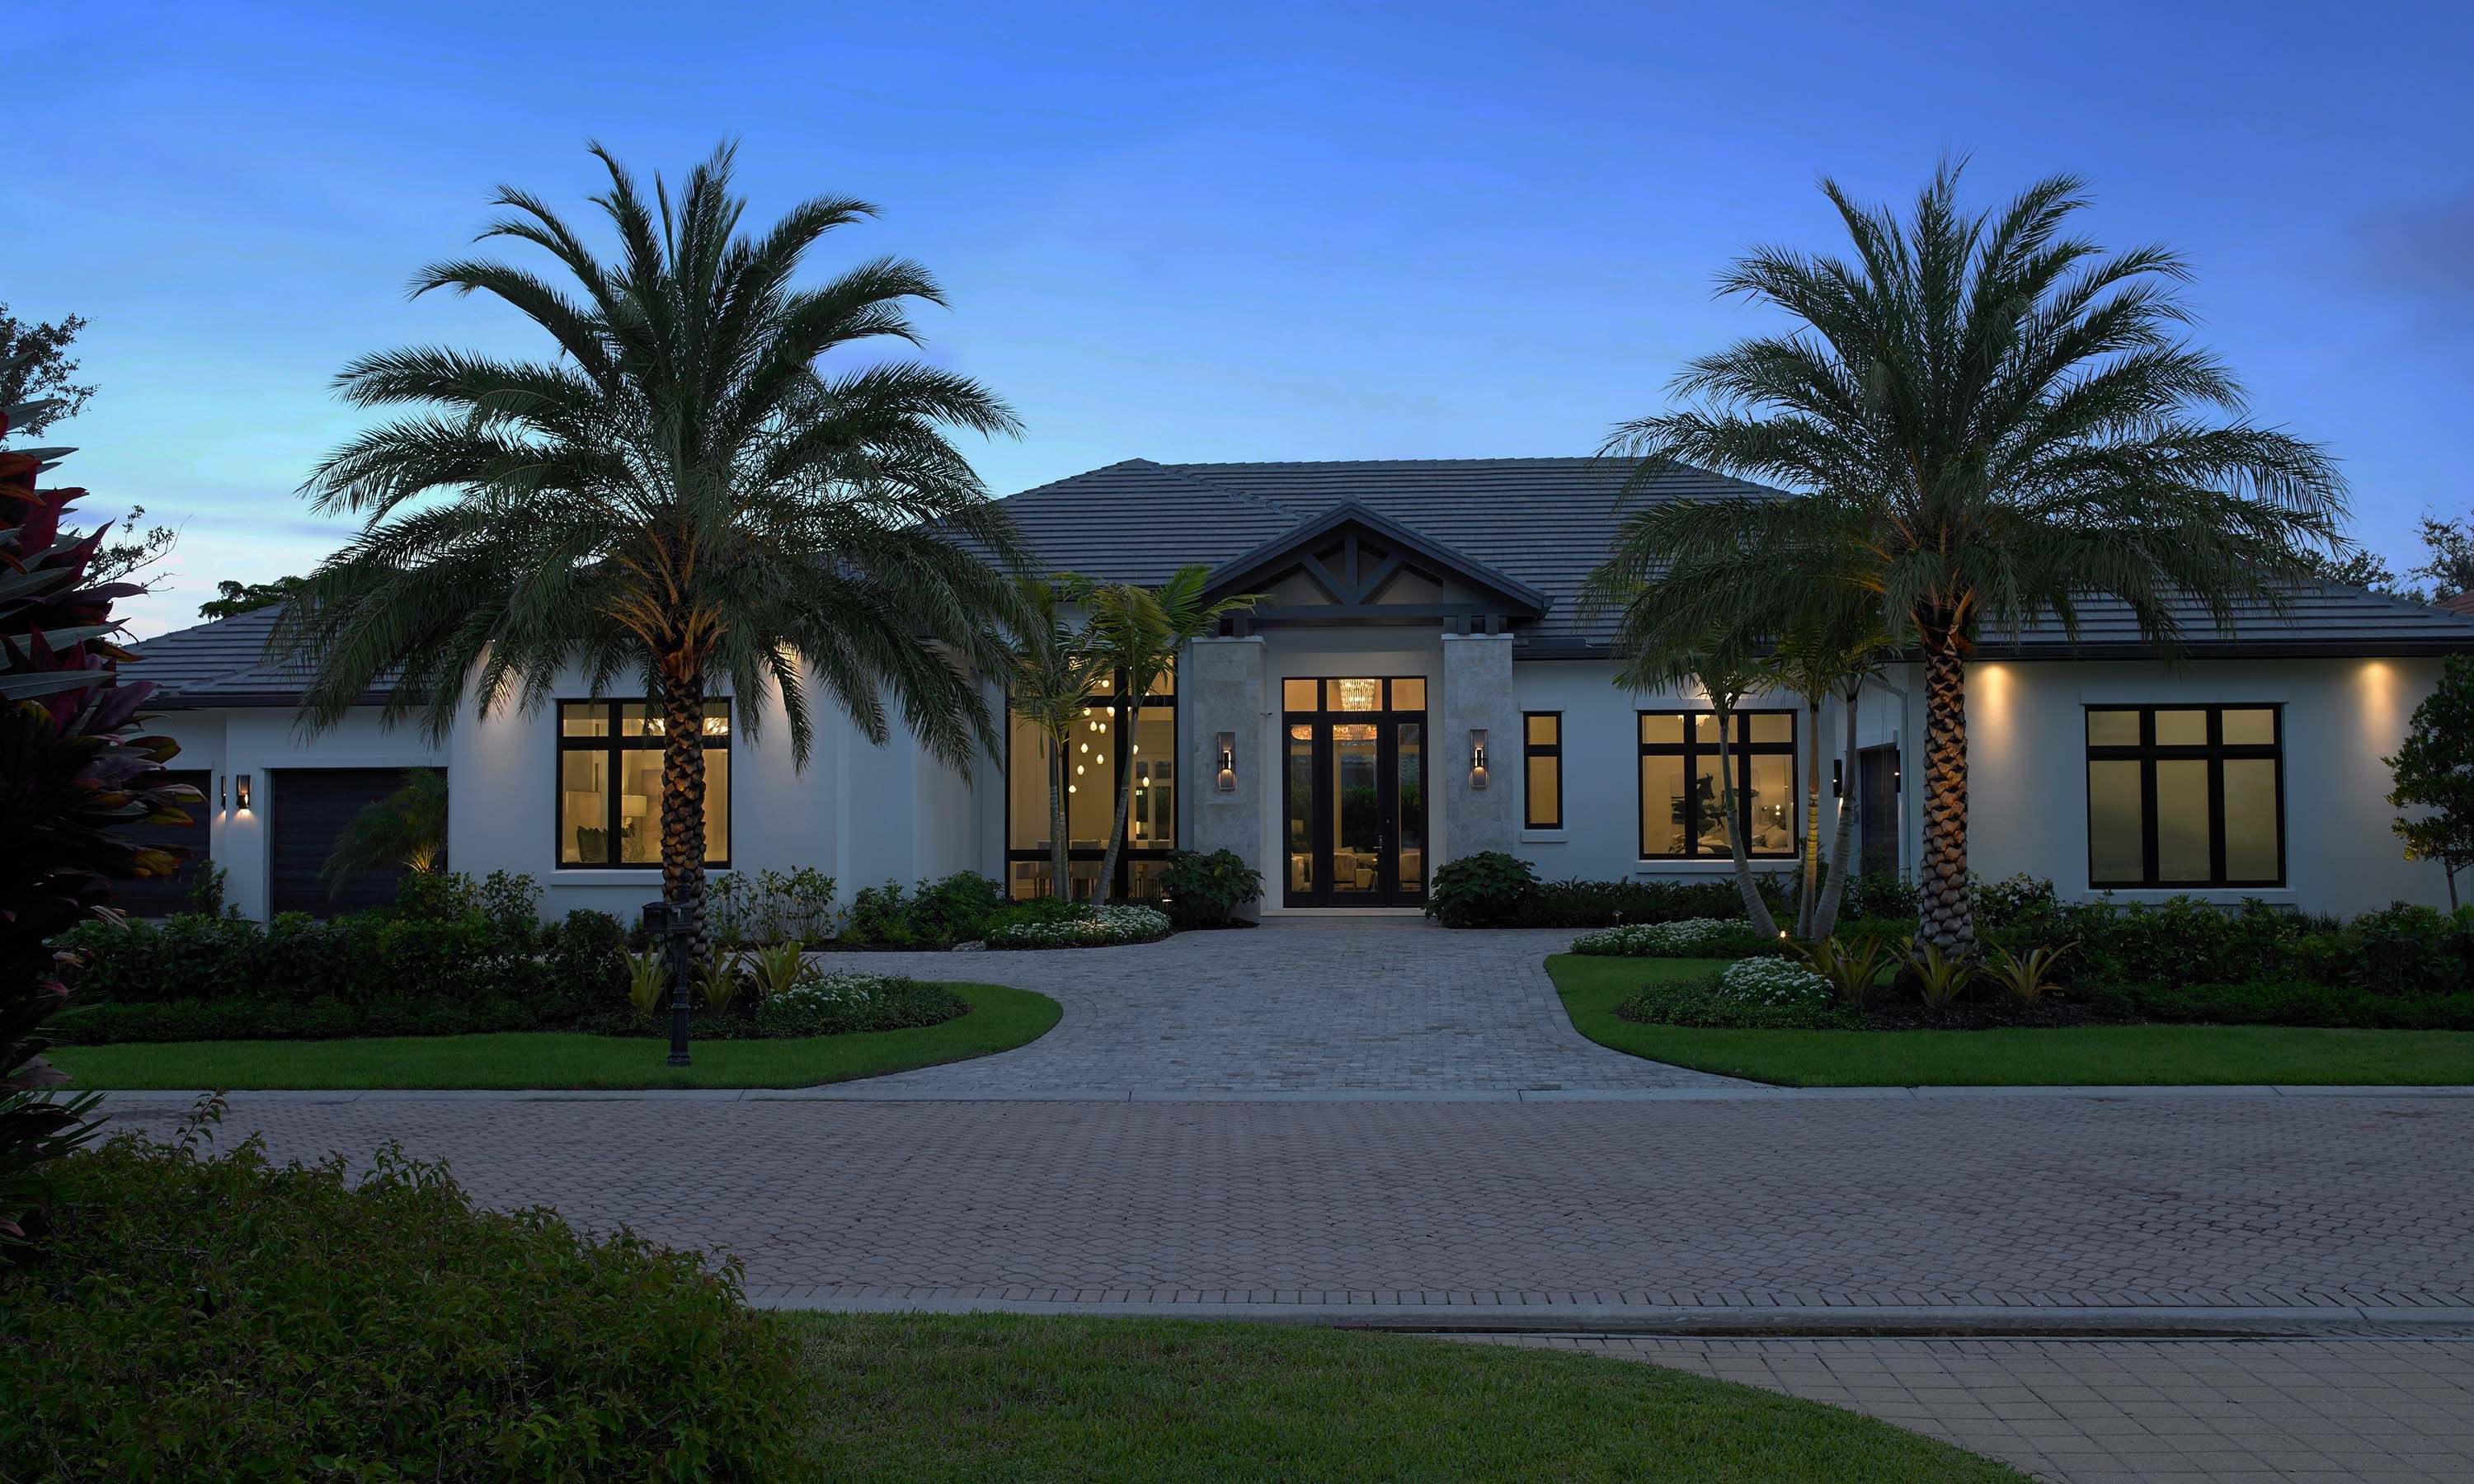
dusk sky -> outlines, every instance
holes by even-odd
[[[1728,257],[1757,241],[1835,251],[1843,239],[1813,183],[1831,174],[1866,199],[1908,198],[1945,154],[1970,154],[1969,193],[1983,206],[2055,170],[2090,176],[2099,201],[2083,225],[2108,244],[2170,243],[2196,265],[2197,335],[2247,379],[2257,419],[2331,444],[2353,485],[2358,538],[2402,569],[2419,559],[2414,518],[2474,507],[2464,429],[2474,383],[2474,110],[2464,90],[2469,8],[2262,5],[1529,7],[659,7],[486,4],[404,7],[55,5],[13,16],[4,46],[16,80],[0,296],[23,319],[90,318],[79,351],[101,395],[49,440],[80,447],[63,475],[91,489],[89,518],[137,504],[183,530],[167,588],[133,607],[140,635],[186,625],[216,582],[304,571],[346,534],[293,492],[314,464],[362,420],[331,396],[331,376],[353,354],[417,342],[546,355],[546,341],[496,304],[403,295],[416,267],[467,250],[497,182],[523,184],[584,218],[597,137],[642,172],[677,174],[736,136],[754,226],[811,193],[860,195],[885,215],[828,240],[819,271],[888,251],[917,257],[944,279],[953,307],[923,314],[931,357],[982,378],[1021,412],[1025,437],[969,450],[1000,493],[1136,455],[1163,461],[1547,455],[1591,452],[1615,421],[1660,407],[1678,363],[1772,323],[1708,287]]]

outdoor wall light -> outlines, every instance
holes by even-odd
[[[1831,796],[1835,798],[1843,796],[1842,767],[1843,763],[1841,759],[1831,759]]]
[[[1489,784],[1487,758],[1488,729],[1470,729],[1471,765],[1469,782],[1472,789],[1486,789]]]
[[[219,813],[228,811],[229,805],[229,777],[219,775],[217,784],[217,809]]]
[[[1233,792],[1236,788],[1233,747],[1234,732],[1223,731],[1216,734],[1216,744],[1218,756],[1217,790],[1223,792]]]
[[[245,774],[236,776],[233,781],[234,793],[237,808],[241,812],[248,812],[251,808],[251,776]]]

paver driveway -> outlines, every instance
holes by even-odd
[[[1574,934],[1556,930],[1447,930],[1417,919],[1290,920],[1251,929],[1182,933],[1157,944],[1105,949],[853,955],[831,963],[919,977],[998,982],[1049,994],[1065,1008],[1060,1025],[1033,1045],[990,1058],[872,1080],[858,1091],[889,1097],[1090,1093],[1370,1091],[1443,1093],[1556,1089],[1631,1089],[1735,1085],[1731,1079],[1648,1062],[1598,1046],[1573,1029],[1541,965],[1545,955],[1566,948]]]

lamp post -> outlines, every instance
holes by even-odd
[[[642,922],[662,947],[671,985],[670,1020],[670,1044],[667,1065],[677,1067],[691,1065],[688,1041],[690,1008],[689,990],[689,955],[693,934],[693,923],[687,906],[663,900],[643,904]]]

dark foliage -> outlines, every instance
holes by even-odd
[[[0,449],[0,1246],[40,1232],[50,1185],[46,1164],[92,1137],[93,1096],[57,1096],[61,1076],[43,1060],[45,1021],[66,1003],[65,959],[51,940],[81,923],[110,922],[111,880],[168,875],[184,853],[139,846],[121,831],[138,823],[187,824],[182,805],[202,802],[196,789],[168,783],[161,764],[179,750],[169,738],[133,734],[151,685],[117,682],[116,664],[133,657],[116,644],[112,602],[142,590],[129,584],[95,584],[88,573],[108,528],[80,536],[61,528],[80,489],[37,489],[36,481],[66,449]],[[39,420],[43,409],[0,397],[0,433]],[[45,374],[16,354],[0,359],[0,383]],[[61,378],[75,368],[53,361]]]
[[[2408,999],[2353,987],[2292,981],[2270,981],[2229,984],[2203,983],[2131,986],[2098,991],[2093,999],[2098,1008],[2122,1017],[2162,1021],[2385,1029],[2474,1031],[2474,989]]]
[[[1537,877],[1529,863],[1503,852],[1486,851],[1451,860],[1434,874],[1425,913],[1449,927],[1499,926],[1518,923],[1525,907],[1538,891]]]
[[[1230,850],[1223,850],[1207,855],[1182,850],[1171,852],[1160,879],[1166,899],[1161,905],[1174,922],[1182,927],[1214,927],[1227,925],[1237,905],[1262,896],[1262,874]]]
[[[254,1140],[220,1158],[203,1158],[194,1130],[177,1146],[121,1139],[68,1164],[56,1254],[0,1281],[12,1340],[0,1350],[0,1460],[12,1477],[58,1479],[287,1479],[774,1480],[794,1475],[803,1402],[795,1343],[741,1302],[740,1268],[628,1236],[584,1237],[546,1209],[505,1214],[478,1209],[441,1166],[410,1162],[390,1145],[357,1181],[339,1155],[320,1166],[271,1166]]]
[[[759,1003],[752,1017],[753,1034],[767,1037],[807,1037],[885,1031],[929,1026],[951,1020],[968,1012],[969,1004],[947,986],[898,978],[889,981],[857,1003],[837,1003],[793,993]],[[718,1017],[707,1021],[708,1035]]]
[[[1833,1000],[1778,1005],[1752,1004],[1713,992],[1714,976],[1709,980],[1653,982],[1616,1007],[1617,1017],[1641,1023],[1733,1029],[1861,1029],[1865,1023],[1861,1012]]]

